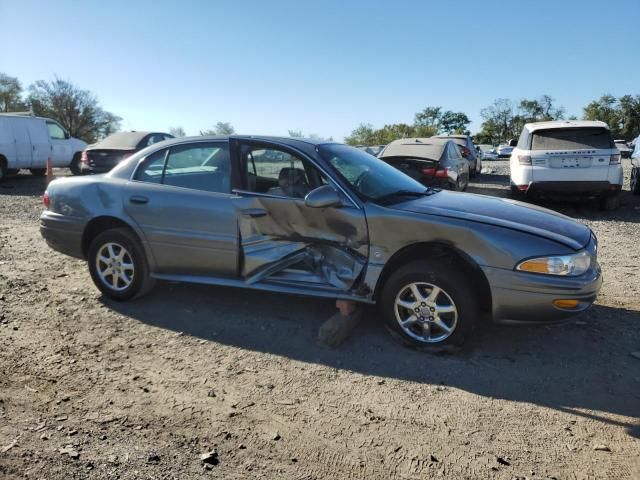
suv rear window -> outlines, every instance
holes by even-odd
[[[580,128],[554,129],[534,131],[532,141],[532,150],[554,150],[577,149],[611,149],[613,144],[611,135],[609,129],[597,128]]]

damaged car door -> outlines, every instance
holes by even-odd
[[[233,157],[239,168],[239,188],[234,189],[238,218],[240,241],[240,275],[248,283],[270,283],[287,284],[331,291],[354,292],[363,276],[368,256],[368,233],[364,211],[347,197],[328,176],[305,154],[289,147],[264,141],[238,140],[231,147]]]

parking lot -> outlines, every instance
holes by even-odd
[[[599,258],[606,280],[595,307],[562,324],[516,325],[484,325],[474,343],[457,355],[424,354],[399,345],[387,333],[371,308],[347,342],[333,351],[316,343],[317,329],[335,310],[333,301],[200,285],[162,284],[141,300],[121,304],[104,299],[94,287],[84,262],[68,258],[47,248],[37,229],[45,180],[21,174],[0,184],[0,477],[10,479],[133,478],[271,478],[306,479],[327,478],[396,479],[445,478],[614,479],[640,478],[640,198],[629,194],[629,160],[625,160],[625,185],[619,210],[604,213],[592,204],[544,204],[589,225],[599,238]],[[476,177],[469,192],[508,197],[508,161],[485,162],[492,173]]]

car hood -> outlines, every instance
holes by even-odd
[[[389,208],[407,211],[460,219],[488,224],[524,232],[556,241],[577,250],[585,246],[590,240],[591,232],[588,227],[566,216],[547,209],[513,200],[459,192],[441,191],[432,195],[394,205]]]

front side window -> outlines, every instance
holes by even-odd
[[[560,150],[583,149],[609,149],[613,148],[613,143],[610,131],[604,128],[560,128],[534,131],[532,141],[532,150]]]
[[[141,181],[152,183],[159,183],[171,186],[203,191],[223,193],[230,193],[230,159],[228,145],[224,143],[203,143],[179,145],[154,153],[147,158],[137,173],[135,179]]]
[[[313,189],[325,183],[320,172],[310,163],[295,155],[282,150],[272,148],[248,147],[243,150],[242,158],[246,179],[247,191],[294,198],[303,198]]]
[[[165,136],[162,134],[151,134],[146,140],[140,147],[143,148],[165,140]]]
[[[59,139],[63,140],[67,137],[65,137],[65,132],[57,123],[51,122],[47,122],[47,125],[49,133],[49,137],[52,139]]]

